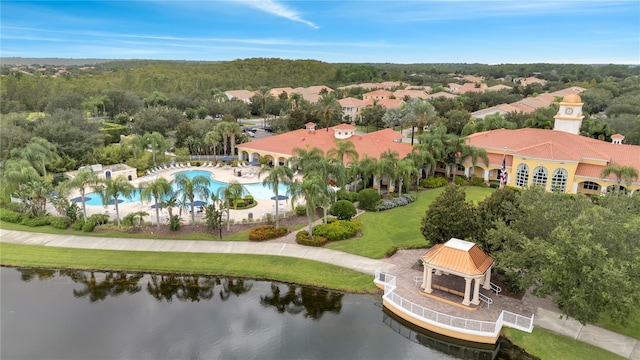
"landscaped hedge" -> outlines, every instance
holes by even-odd
[[[36,227],[50,225],[53,217],[51,216],[42,216],[33,218],[24,216],[19,224],[31,227]]]
[[[467,185],[467,178],[463,176],[456,176],[454,179],[454,184],[455,184],[459,186],[463,186]]]
[[[306,211],[306,206],[304,205],[297,205],[294,211],[297,216],[304,216],[307,214]]]
[[[280,237],[285,235],[288,233],[288,229],[285,227],[276,228],[275,226],[269,225],[265,225],[252,229],[249,234],[249,240],[254,241],[260,241],[272,239]]]
[[[374,189],[369,188],[361,190],[358,194],[358,204],[359,208],[366,210],[372,211],[376,210],[376,205],[382,196]]]
[[[361,227],[361,223],[356,220],[334,220],[324,224],[316,225],[313,229],[313,235],[323,237],[330,241],[334,241],[347,239],[356,236]]]
[[[383,211],[392,209],[401,206],[405,206],[415,201],[416,199],[414,195],[408,194],[404,194],[401,196],[388,200],[381,200],[377,203],[376,208],[377,211]]]
[[[98,225],[102,225],[108,223],[109,219],[109,215],[105,214],[92,214],[82,226],[82,231],[85,232],[92,232],[95,228]],[[75,222],[74,225],[75,227]]]
[[[347,200],[339,200],[333,204],[330,209],[329,213],[334,216],[341,220],[349,220],[354,217],[358,213],[353,203]]]
[[[296,243],[302,245],[318,247],[322,246],[328,241],[326,238],[319,236],[309,236],[308,231],[304,230],[300,230],[296,235]]]
[[[435,188],[447,186],[448,182],[444,177],[439,176],[433,176],[426,179],[421,180],[420,182],[420,186],[426,188]]]
[[[0,220],[3,221],[11,223],[20,223],[22,220],[23,216],[24,215],[20,213],[12,210],[1,208],[0,209]]]
[[[482,177],[479,177],[473,174],[469,180],[469,184],[472,186],[481,187],[486,187],[487,185]]]
[[[53,227],[59,229],[67,229],[69,226],[70,222],[68,218],[64,217],[52,217],[50,225]]]
[[[339,189],[336,194],[338,200],[347,200],[353,203],[353,202],[357,201],[358,197],[358,193],[345,190],[346,189]]]

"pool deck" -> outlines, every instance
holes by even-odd
[[[146,175],[130,181],[134,186],[138,187],[140,183],[147,181],[152,181],[160,176],[170,180],[175,173],[186,171],[209,171],[212,175],[212,179],[223,182],[237,181],[241,184],[261,183],[264,177],[260,178],[257,176],[261,168],[256,166],[236,167],[222,167],[216,168],[212,166],[192,166],[190,167],[170,168],[156,172],[155,174]],[[250,212],[253,216],[255,222],[265,217],[267,213],[275,214],[275,201],[270,199],[264,199],[256,198],[258,203],[255,207],[244,210],[230,210],[230,219],[237,223],[241,222],[249,217]],[[151,215],[146,219],[154,224],[156,220],[155,213],[155,209],[151,208],[153,201],[142,201],[144,202],[124,203],[120,203],[118,206],[121,218],[132,212],[145,211]],[[98,214],[108,214],[115,217],[115,205],[101,206],[87,205],[87,215]],[[292,210],[291,201],[278,201],[280,208],[278,213],[285,213]],[[161,209],[160,222],[166,221],[168,215],[166,210]],[[75,190],[70,193],[70,198],[74,198],[80,196],[79,191]],[[185,222],[190,221],[189,214],[183,211],[182,218]],[[237,176],[237,171],[242,171],[243,176]],[[196,221],[201,220],[201,215],[196,215]],[[300,179],[303,175],[295,175],[294,178]],[[176,208],[174,214],[178,213]],[[245,176],[252,173],[252,176]],[[79,202],[77,206],[82,206]]]

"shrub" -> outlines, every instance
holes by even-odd
[[[39,216],[41,217],[36,217],[32,218],[28,217],[23,217],[21,222],[19,222],[23,225],[31,227],[36,227],[49,225],[51,222],[51,218],[53,217],[47,216]]]
[[[456,185],[463,186],[467,184],[467,180],[466,177],[461,176],[457,176],[454,178],[454,182]]]
[[[285,235],[288,233],[288,229],[285,227],[276,228],[275,226],[269,225],[264,225],[266,226],[261,226],[251,230],[249,234],[249,240],[254,241],[260,241],[272,239],[280,237]]]
[[[407,201],[408,203],[412,203],[416,201],[416,196],[413,195],[408,193],[406,193],[402,195]]]
[[[357,212],[355,207],[351,201],[345,200],[339,200],[333,204],[330,209],[329,213],[334,216],[335,216],[340,220],[349,220],[355,216]]]
[[[398,248],[394,246],[393,246],[385,252],[384,256],[388,258],[389,257],[393,256],[398,250]]]
[[[181,223],[180,217],[178,215],[174,215],[168,220],[169,222],[169,226],[170,230],[175,231],[179,230]]]
[[[9,202],[2,205],[4,209],[9,210],[20,213],[23,208],[23,207],[22,203]]]
[[[316,247],[323,246],[327,241],[327,239],[323,237],[319,236],[309,236],[308,231],[304,230],[300,230],[296,235],[296,243],[301,245],[312,246]]]
[[[64,217],[53,217],[51,220],[50,225],[55,228],[60,229],[67,229],[69,226],[69,219]]]
[[[0,208],[0,220],[3,221],[10,223],[20,223],[22,220],[23,216],[21,213],[11,210],[2,208],[1,210]]]
[[[381,196],[375,189],[369,188],[368,189],[364,189],[359,192],[358,195],[359,208],[372,211],[376,209],[376,205],[381,198]]]
[[[434,176],[420,181],[420,186],[421,186],[425,188],[434,188],[443,187],[447,185],[448,184],[447,180],[443,177],[439,176]]]
[[[237,206],[235,207],[242,208],[246,207],[247,204],[245,200],[243,199],[238,199],[235,205]]]
[[[247,205],[253,204],[254,202],[255,201],[253,196],[249,195],[248,195],[244,197],[244,201],[245,201]]]
[[[487,186],[483,178],[479,177],[475,175],[472,175],[469,181],[469,184],[472,186],[481,187],[485,187]]]
[[[356,236],[361,226],[360,222],[356,221],[344,220],[336,220],[326,224],[322,224],[318,225],[313,228],[313,235],[323,237],[330,241],[334,241],[347,239]]]
[[[357,201],[358,193],[345,190],[346,189],[339,189],[336,194],[338,200],[347,200],[353,203],[353,202]]]
[[[489,187],[495,189],[499,188],[499,183],[491,183],[490,182]]]
[[[93,223],[89,221],[88,221],[83,224],[82,229],[83,232],[92,232],[94,229],[96,225],[96,224]]]
[[[106,214],[92,214],[87,220],[87,222],[93,223],[94,227],[96,225],[102,225],[108,223],[110,217]]]
[[[78,231],[82,230],[83,226],[84,226],[85,222],[84,218],[80,218],[73,222],[71,226],[73,230],[77,230]]]
[[[295,208],[295,214],[298,216],[305,216],[306,214],[306,206],[304,205],[297,205]]]
[[[375,208],[376,211],[383,211],[392,209],[396,207],[396,205],[393,201],[389,200],[379,200]]]

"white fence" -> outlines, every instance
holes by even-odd
[[[502,327],[507,326],[531,333],[533,329],[533,314],[530,318],[503,310],[496,322],[483,321],[463,318],[450,315],[432,310],[416,304],[395,293],[396,283],[396,277],[378,270],[375,273],[375,282],[384,286],[384,293],[383,298],[416,319],[436,326],[472,335],[488,336],[497,337]]]

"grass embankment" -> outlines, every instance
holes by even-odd
[[[393,248],[416,248],[429,246],[421,232],[421,222],[427,209],[434,199],[443,192],[445,188],[438,188],[417,193],[417,201],[409,205],[382,212],[368,212],[357,217],[362,224],[362,236],[355,239],[329,243],[325,247],[336,250],[377,259],[384,257],[385,253]],[[481,201],[492,193],[495,189],[476,187],[466,187],[466,193],[467,199],[476,203]]]
[[[238,254],[215,254],[124,251],[73,249],[0,243],[0,264],[7,266],[51,268],[68,268],[86,270],[180,273],[187,274],[220,275],[279,281],[327,288],[356,293],[374,293],[377,289],[373,284],[371,276],[348,269],[315,261],[286,257]]]
[[[594,359],[603,360],[617,360],[625,358],[588,344],[536,327],[531,334],[517,330],[508,328],[503,328],[504,335],[528,353],[541,359],[572,360]]]

